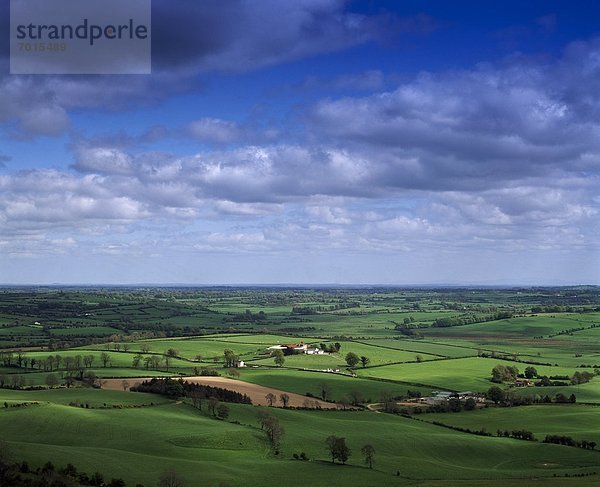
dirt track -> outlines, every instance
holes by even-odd
[[[289,406],[294,407],[320,407],[324,409],[336,409],[336,404],[310,398],[306,396],[254,384],[238,380],[220,377],[194,376],[196,377],[182,377],[185,381],[217,387],[235,391],[249,396],[254,405],[269,405],[265,396],[270,393],[275,395],[277,399],[275,406],[281,407],[280,395],[286,393],[289,397]],[[116,379],[102,379],[102,388],[113,390],[124,390],[123,381],[125,380],[132,386],[139,382],[151,379],[150,378],[138,377],[140,378]]]

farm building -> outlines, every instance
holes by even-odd
[[[525,378],[517,378],[514,383],[515,388],[516,387],[530,387],[534,385],[534,383],[532,380]]]
[[[300,353],[307,353],[308,349],[308,346],[302,342],[298,344],[293,344],[275,345],[267,348],[272,351],[276,350],[283,350],[285,354]]]

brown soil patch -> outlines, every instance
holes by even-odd
[[[274,405],[278,407],[283,407],[280,398],[281,393],[289,395],[289,406],[294,407],[310,407],[314,408],[319,407],[323,409],[334,409],[338,406],[334,403],[324,401],[297,394],[229,378],[200,376],[193,377],[180,377],[186,381],[230,390],[245,394],[252,399],[252,404],[266,406],[268,403],[265,396],[270,393],[275,395],[277,399]],[[137,383],[147,380],[151,378],[138,377],[140,378],[114,379],[102,379],[102,388],[113,390],[123,390],[123,380],[126,380],[131,387]]]

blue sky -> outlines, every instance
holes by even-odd
[[[257,283],[422,284],[600,284],[600,91],[600,8],[595,1],[541,1],[521,2],[413,1],[272,0],[242,1],[153,0],[153,75],[103,76],[18,76],[8,74],[8,38],[0,46],[0,282],[12,284],[84,283],[231,284]],[[2,2],[0,21],[7,32],[9,2]]]

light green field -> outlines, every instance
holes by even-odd
[[[290,368],[303,368],[320,370],[327,369],[339,369],[343,371],[348,367],[343,357],[343,354],[333,353],[335,354],[313,355],[302,354],[285,356],[284,359],[285,361],[283,367]],[[272,357],[261,359],[248,362],[248,365],[274,365],[274,358]]]
[[[92,367],[90,368],[97,369],[126,368],[131,367],[133,358],[135,353],[131,351],[127,352],[102,352],[97,350],[86,348],[79,348],[81,349],[63,350],[52,352],[27,352],[26,356],[30,358],[45,359],[50,355],[54,356],[59,355],[63,360],[61,363],[61,368],[64,368],[64,358],[69,357],[82,356],[93,356]],[[189,362],[173,358],[172,363],[173,368],[181,367],[187,369],[192,366]],[[101,358],[101,353],[107,353],[110,358],[110,362],[104,368]],[[140,365],[140,370],[144,369],[143,362]],[[161,369],[165,368],[161,364]]]
[[[143,345],[149,346],[149,352],[162,354],[171,348],[176,350],[179,356],[192,360],[199,354],[205,362],[207,362],[218,356],[221,361],[225,349],[231,349],[237,354],[243,357],[249,356],[253,357],[257,351],[266,348],[255,344],[235,343],[231,343],[214,339],[211,340],[202,338],[196,339],[171,339],[149,340],[138,342],[132,342],[128,344],[130,353],[137,353],[141,351]],[[93,348],[100,349],[105,349],[106,345],[100,345]],[[128,362],[131,364],[131,355]]]
[[[284,367],[292,367],[316,369],[325,369],[329,368],[336,369],[346,369],[348,366],[345,360],[346,355],[351,351],[360,357],[365,355],[369,360],[368,366],[389,364],[392,363],[416,361],[418,354],[422,360],[434,360],[440,357],[433,355],[373,346],[364,343],[341,341],[341,348],[339,353],[316,355],[302,354],[286,356],[285,359]],[[273,358],[270,357],[251,362],[253,364],[273,364]],[[360,361],[357,367],[362,367]]]
[[[300,338],[281,335],[263,334],[254,334],[252,335],[224,335],[208,336],[204,339],[211,340],[215,340],[221,342],[259,345],[263,348],[267,348],[269,346],[281,344],[296,344],[302,342],[309,344],[314,343],[319,343],[321,340],[309,337],[304,337]]]
[[[362,376],[419,383],[441,388],[447,388],[458,391],[476,391],[480,392],[487,391],[493,384],[491,380],[491,372],[494,366],[500,364],[508,366],[517,366],[521,372],[528,365],[488,358],[471,357],[473,358],[456,359],[417,363],[392,365],[388,366],[363,369],[357,369],[357,373]],[[540,375],[572,375],[575,370],[559,367],[535,366]]]
[[[521,317],[489,322],[442,328],[431,328],[419,330],[424,335],[428,337],[440,337],[470,339],[482,343],[500,340],[502,344],[510,340],[525,341],[556,334],[562,331],[577,327],[590,325],[590,320],[598,319],[593,316],[562,313],[564,314],[544,314],[536,316]],[[577,321],[583,316],[587,318],[586,322]]]
[[[87,403],[92,407],[103,407],[105,404],[110,407],[119,406],[148,405],[152,403],[156,405],[169,403],[172,402],[158,395],[141,393],[135,393],[89,388],[61,388],[57,389],[40,390],[34,391],[0,389],[0,406],[4,401],[50,403],[62,405],[68,405],[72,402]]]
[[[569,396],[575,394],[578,402],[589,403],[600,403],[600,377],[596,377],[589,382],[588,383],[576,385],[559,387],[552,386],[548,387],[531,387],[514,389],[515,392],[520,395],[536,395],[543,396],[547,395],[552,398],[559,393]]]
[[[439,343],[427,340],[412,340],[403,338],[398,340],[382,339],[369,340],[367,343],[381,347],[390,348],[422,354],[431,354],[435,356],[454,358],[478,355],[476,350],[474,349],[472,344],[467,341],[469,348],[464,348],[456,345]]]

